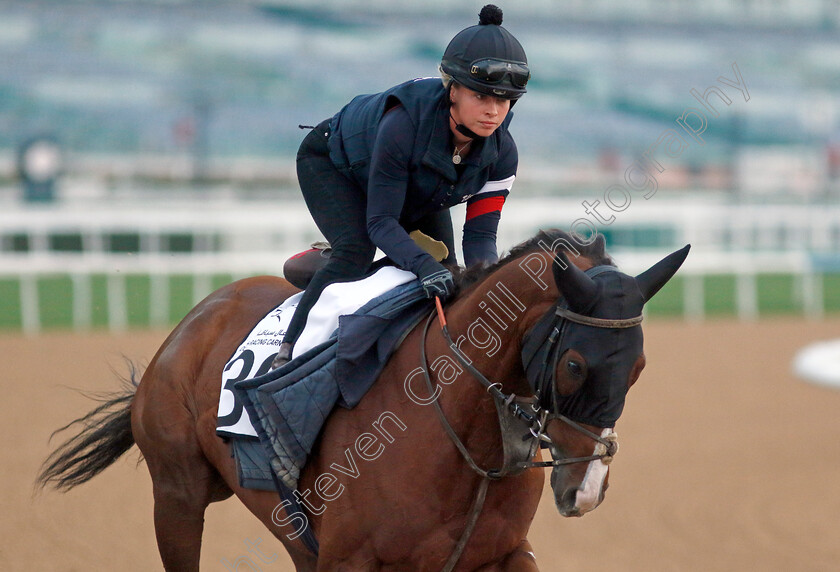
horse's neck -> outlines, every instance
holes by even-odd
[[[505,391],[526,395],[530,391],[523,376],[520,353],[521,341],[526,332],[558,297],[549,265],[548,270],[539,275],[521,265],[521,260],[514,260],[495,271],[457,302],[447,314],[450,332],[458,347],[474,366],[493,382],[501,383]]]
[[[550,279],[545,290],[521,269],[515,260],[497,269],[446,309],[446,315],[449,332],[460,353],[476,369],[493,384],[501,384],[502,391],[523,396],[533,395],[523,371],[520,353],[522,337],[558,296],[549,270],[546,274]],[[428,338],[427,359],[442,390],[439,401],[446,418],[479,465],[485,468],[498,467],[502,464],[502,452],[499,423],[493,398],[488,394],[485,387],[465,368],[461,368],[451,357],[453,353],[439,334],[432,333]]]

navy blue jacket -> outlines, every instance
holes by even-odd
[[[457,169],[452,161],[453,152],[447,92],[439,79],[429,78],[406,82],[381,93],[358,96],[331,119],[330,158],[336,167],[366,191],[368,232],[373,243],[401,267],[416,272],[429,255],[416,246],[404,229],[429,214],[467,201],[467,214],[462,243],[466,265],[497,260],[496,233],[502,206],[515,178],[518,161],[517,149],[508,128],[512,113],[490,137],[474,142],[470,153]]]

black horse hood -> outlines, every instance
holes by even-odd
[[[539,320],[523,341],[522,356],[526,375],[543,406],[577,421],[599,427],[614,427],[622,412],[633,369],[643,353],[643,336],[640,324],[643,307],[675,273],[683,263],[691,247],[687,246],[667,256],[634,278],[609,265],[596,266],[584,271],[571,264],[564,252],[557,252],[553,262],[554,279],[561,296],[554,308]],[[557,381],[558,374],[568,380],[568,373],[578,380],[561,390]]]
[[[582,356],[585,361],[587,376],[579,389],[568,396],[556,395],[558,411],[576,421],[600,427],[614,427],[623,410],[631,373],[636,361],[643,352],[643,333],[640,325],[629,328],[605,328],[570,322],[565,322],[563,328],[558,357],[562,357],[567,350],[574,350]],[[600,266],[601,272],[593,277],[598,293],[594,305],[584,314],[591,317],[611,320],[632,318],[641,315],[644,299],[633,278],[612,268],[607,270]]]

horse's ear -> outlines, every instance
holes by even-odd
[[[579,313],[583,313],[588,310],[597,297],[597,285],[591,278],[569,261],[564,252],[558,251],[552,265],[555,282],[558,288],[568,303],[570,309]]]
[[[636,277],[635,279],[640,290],[644,298],[645,302],[649,301],[676,272],[680,267],[686,258],[690,249],[691,245],[687,245],[681,249],[670,254]]]

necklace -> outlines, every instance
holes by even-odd
[[[463,152],[466,147],[470,145],[471,141],[468,142],[461,146],[460,149],[455,145],[455,150],[452,157],[452,162],[456,165],[460,164],[462,160],[460,153]]]

